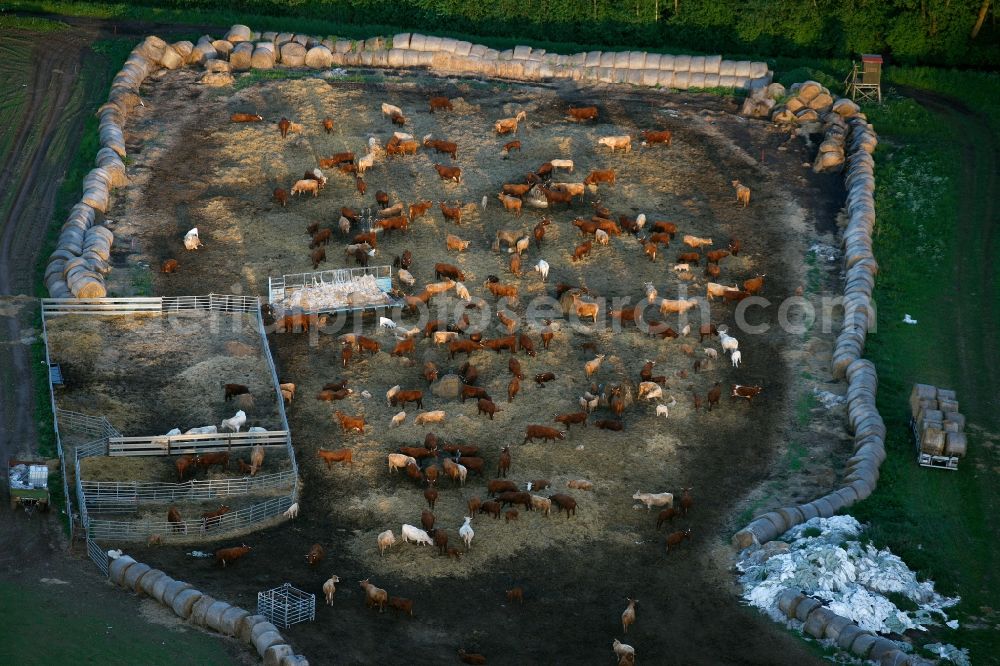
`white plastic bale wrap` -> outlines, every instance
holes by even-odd
[[[211,37],[203,36],[195,46],[190,54],[186,59],[186,64],[197,65],[204,65],[206,60],[217,59],[219,55],[212,43]]]
[[[110,148],[102,147],[98,152],[95,161],[96,166],[104,169],[107,173],[109,177],[109,185],[113,188],[118,188],[127,185],[128,180],[124,163],[120,155]]]
[[[431,52],[436,52],[441,50],[442,38],[438,36],[426,36],[424,44],[424,50]]]
[[[234,44],[227,40],[221,39],[219,40],[213,40],[212,45],[216,52],[219,59],[226,60],[230,59],[230,55],[234,48]]]
[[[705,56],[692,56],[690,60],[688,71],[694,74],[705,74]]]
[[[411,33],[400,33],[393,36],[392,40],[393,48],[400,49],[407,49],[411,48],[410,43],[411,37]]]

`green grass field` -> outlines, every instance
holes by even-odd
[[[219,640],[189,627],[182,632],[144,620],[138,613],[138,602],[106,604],[95,609],[96,599],[76,594],[71,585],[45,584],[34,581],[22,585],[0,581],[0,614],[7,619],[9,629],[0,643],[0,663],[22,666],[47,666],[59,664],[150,665],[171,665],[182,664],[215,665],[232,664],[233,660]],[[125,594],[109,588],[106,594]]]
[[[997,299],[998,269],[993,257],[998,248],[980,243],[958,217],[965,214],[976,225],[996,225],[979,197],[970,197],[966,186],[989,164],[968,164],[961,139],[980,141],[996,150],[997,114],[1000,110],[1000,77],[972,73],[895,70],[892,80],[949,94],[987,116],[986,126],[966,124],[959,116],[940,116],[909,99],[892,96],[884,106],[867,109],[878,132],[875,253],[881,268],[875,291],[879,329],[869,337],[865,355],[877,364],[880,382],[877,404],[888,428],[886,459],[876,493],[849,512],[871,525],[869,535],[876,545],[888,547],[922,575],[935,581],[940,592],[963,598],[955,614],[963,626],[958,630],[933,630],[920,645],[939,639],[972,649],[972,663],[997,663],[1000,658],[1000,616],[994,608],[1000,600],[1000,558],[996,556],[1000,505],[1000,452],[996,447],[1000,421],[995,410],[986,408],[997,387],[982,386],[985,379],[974,359],[999,352],[981,344],[981,332],[1000,330],[996,309],[981,306]],[[984,430],[971,430],[969,454],[956,473],[917,467],[914,447],[907,427],[909,390],[916,381],[955,389],[969,424]],[[967,275],[986,275],[987,294],[970,287],[956,292],[953,270],[959,264]],[[920,322],[912,327],[900,322],[906,312]],[[964,373],[958,355],[972,356]],[[993,139],[982,136],[993,128]]]

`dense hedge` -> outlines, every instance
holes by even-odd
[[[443,31],[600,45],[648,47],[667,46],[717,53],[751,53],[780,56],[844,57],[867,51],[891,54],[897,62],[984,67],[1000,65],[1000,30],[992,2],[977,38],[970,38],[984,0],[395,0],[243,0],[238,11],[273,15],[300,16],[349,23],[374,23]],[[142,4],[181,9],[220,9],[217,2],[206,0],[145,0]]]

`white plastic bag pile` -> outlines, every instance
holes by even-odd
[[[788,549],[769,544],[757,549],[749,548],[738,564],[744,591],[744,598],[776,620],[783,622],[787,620],[777,607],[777,597],[786,588],[792,588],[822,600],[827,607],[838,614],[853,620],[862,628],[884,634],[947,621],[945,610],[960,600],[935,593],[932,582],[919,582],[903,561],[888,550],[878,550],[857,540],[863,527],[851,516],[835,516],[831,518],[815,518],[788,531],[782,538],[788,543]],[[886,597],[887,593],[901,593],[920,607],[914,611],[902,611]]]

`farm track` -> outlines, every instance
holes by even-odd
[[[955,100],[923,90],[901,87],[901,91],[940,117],[944,123],[960,129],[956,134],[961,139],[962,168],[957,211],[956,248],[975,248],[985,256],[994,256],[996,251],[998,209],[995,194],[1000,186],[998,175],[1000,171],[1000,139],[994,135],[987,120]],[[1000,321],[997,288],[992,262],[956,261],[951,277],[956,301],[954,324],[954,336],[959,352],[956,357],[964,386],[957,387],[965,405],[985,417],[995,413],[997,402],[995,388],[1000,380],[1000,357],[997,325]],[[964,313],[978,311],[985,325],[982,329],[971,330]]]

